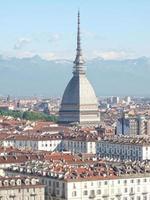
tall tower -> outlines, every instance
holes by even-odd
[[[77,42],[76,57],[74,63],[73,72],[73,76],[69,83],[68,84],[64,92],[63,96],[59,113],[59,123],[69,124],[74,123],[80,124],[83,125],[90,125],[90,124],[94,125],[98,125],[100,121],[100,113],[98,107],[98,101],[92,86],[88,80],[86,76],[86,72],[84,66],[85,62],[83,58],[81,46],[80,25],[80,12],[78,12],[78,21],[77,38]]]

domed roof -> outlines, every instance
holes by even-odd
[[[74,63],[73,77],[72,78],[68,84],[64,92],[59,113],[59,122],[62,123],[67,123],[92,124],[99,124],[100,120],[100,114],[98,108],[98,104],[96,96],[92,86],[91,85],[86,76],[84,66],[85,61],[84,60],[82,54],[81,46],[80,41],[80,14],[78,11],[78,22],[77,43],[77,52],[76,57]]]
[[[68,84],[64,92],[64,94],[62,100],[62,105],[74,104],[75,105],[90,105],[97,104],[97,98],[95,94],[94,90],[92,86],[88,80],[85,74],[84,74],[77,76],[73,76],[69,83]]]

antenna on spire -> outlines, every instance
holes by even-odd
[[[80,11],[78,9],[78,24],[77,37],[77,50],[80,51],[81,51],[80,41],[81,43],[80,34]]]
[[[74,63],[75,64],[74,69],[74,73],[79,73],[77,74],[81,73],[85,73],[85,71],[82,65],[85,63],[85,62],[82,55],[81,42],[80,26],[80,12],[78,9],[78,15],[77,30],[77,46],[76,53],[77,51],[76,56]]]

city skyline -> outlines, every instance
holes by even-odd
[[[79,0],[73,1],[61,0],[28,0],[24,1],[12,0],[0,1],[0,22],[1,26],[0,39],[0,200],[29,200],[90,200],[150,200],[150,92],[149,88],[150,82],[150,27],[148,23],[150,16],[150,2],[137,0],[124,1],[116,0]]]

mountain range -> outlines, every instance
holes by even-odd
[[[68,82],[72,76],[72,69],[73,65],[72,61],[68,60],[45,60],[38,56],[36,56],[29,58],[4,58],[0,55],[0,95],[25,96],[53,96],[57,97],[62,95],[65,88]],[[126,95],[139,96],[150,96],[150,58],[146,57],[135,58],[137,59],[115,60],[105,60],[101,58],[97,58],[90,60],[86,61],[87,74],[88,78],[91,82],[96,92],[97,96],[108,96],[115,95],[122,96]]]

